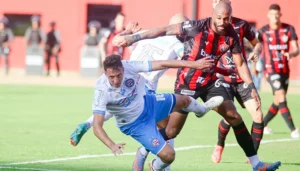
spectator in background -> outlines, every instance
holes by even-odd
[[[60,44],[60,34],[56,29],[56,23],[53,21],[51,21],[50,24],[50,30],[47,34],[46,41],[45,49],[46,53],[47,74],[48,77],[50,73],[51,57],[54,56],[56,61],[57,76],[59,76],[60,72],[59,62],[58,55],[61,49]]]
[[[27,46],[32,45],[40,45],[41,48],[44,45],[45,41],[45,35],[43,31],[41,30],[40,25],[41,25],[40,18],[38,15],[33,15],[31,18],[31,22],[32,26],[27,29],[25,33],[25,37],[27,45]]]
[[[117,13],[116,17],[115,18],[112,22],[110,26],[111,26],[111,30],[109,34],[103,36],[103,37],[100,42],[100,47],[102,59],[103,62],[105,58],[108,55],[115,54],[119,55],[123,57],[124,55],[124,47],[121,47],[113,46],[112,41],[113,37],[118,34],[124,30],[124,26],[125,16],[123,13]]]
[[[85,45],[88,46],[98,46],[101,38],[99,32],[99,31],[101,27],[101,23],[97,21],[93,20],[88,23],[88,33],[86,34],[85,41]]]
[[[14,36],[13,33],[9,27],[8,29],[8,24],[9,20],[5,17],[1,17],[3,18],[0,18],[0,57],[3,57],[5,61],[5,69],[6,75],[8,75],[9,69],[9,61],[8,57],[10,50],[9,46],[10,46],[11,41],[12,41]]]

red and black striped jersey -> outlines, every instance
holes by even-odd
[[[232,26],[230,25],[226,29],[226,33],[223,35],[218,35],[212,30],[211,26],[212,18],[207,18],[200,20],[187,21],[181,24],[181,34],[186,36],[186,39],[184,43],[184,55],[182,59],[184,60],[195,61],[207,57],[214,60],[215,66],[209,69],[205,71],[187,68],[182,68],[178,70],[176,83],[175,88],[176,89],[183,87],[189,88],[191,90],[198,90],[212,81],[216,80],[215,67],[223,54],[229,50],[235,53],[241,53],[242,50],[239,41],[239,39]]]
[[[246,62],[247,60],[243,39],[246,38],[247,40],[252,41],[256,38],[256,32],[254,28],[250,26],[250,24],[246,21],[238,18],[232,17],[232,25],[239,38],[240,43],[242,48],[242,55]],[[237,73],[237,69],[235,64],[233,60],[231,51],[229,51],[223,55],[218,64],[218,67],[226,69],[231,69],[236,71],[236,73]],[[239,75],[240,74],[234,74],[232,75],[226,76],[222,76],[226,82],[231,83],[239,83],[243,82],[243,81]]]
[[[271,29],[269,25],[265,25],[265,26],[258,30],[258,35],[257,35],[259,42],[260,40],[263,44],[263,57],[265,65],[264,66],[264,70],[267,75],[275,73],[280,74],[285,74],[285,75],[289,74],[289,65],[287,56],[283,55],[285,51],[286,52],[289,52],[289,48],[290,48],[289,42],[293,40],[298,40],[294,27],[288,24],[282,23],[280,27],[279,28],[275,30]]]

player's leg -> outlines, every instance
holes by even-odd
[[[279,167],[281,163],[277,162],[268,166],[260,161],[254,148],[254,144],[253,143],[252,138],[247,128],[242,119],[242,118],[238,113],[232,101],[223,86],[216,86],[216,85],[210,87],[206,95],[201,96],[201,97],[205,102],[205,100],[217,95],[221,95],[224,97],[224,101],[220,106],[215,108],[215,111],[219,113],[232,127],[234,131],[236,139],[238,143],[243,150],[245,154],[248,158],[251,164],[255,171],[256,170],[261,169],[261,167],[266,167],[266,170],[274,170]]]
[[[278,74],[274,74],[269,76],[268,76],[267,80],[271,87],[273,92],[273,102],[269,108],[268,113],[265,115],[264,120],[264,134],[272,134],[272,130],[267,126],[270,121],[276,116],[279,109],[279,102],[276,98],[275,94],[274,94],[276,90],[278,90],[280,82],[279,83],[280,76]]]
[[[214,149],[212,154],[211,159],[214,163],[220,163],[221,159],[222,159],[222,155],[225,145],[225,141],[228,133],[229,133],[231,125],[224,119],[223,119],[219,122],[218,127],[218,140],[217,144]],[[227,83],[220,79],[219,78],[216,82],[217,85],[222,85],[227,92],[231,99],[233,102],[236,91],[234,86]]]
[[[7,76],[9,72],[9,61],[8,54],[3,54],[5,61],[5,72]]]
[[[261,108],[258,109],[258,107],[255,101],[251,95],[251,91],[248,87],[248,85],[244,83],[241,83],[236,85],[237,92],[237,96],[236,97],[238,101],[241,105],[243,107],[245,107],[250,114],[252,118],[253,122],[252,125],[251,134],[253,141],[255,150],[258,151],[259,146],[261,141],[263,137],[264,124],[263,123],[263,114]]]
[[[86,132],[93,126],[93,121],[94,117],[92,114],[86,121],[78,125],[72,133],[70,137],[70,141],[71,145],[76,146],[78,145],[81,139]],[[114,116],[113,115],[107,112],[105,114],[105,121],[109,120],[109,119]]]
[[[280,86],[279,90],[276,90],[274,94],[275,94],[275,97],[279,103],[279,110],[286,123],[291,131],[291,137],[294,138],[298,138],[300,137],[299,133],[294,124],[289,108],[288,109],[286,94],[288,89],[288,85],[289,77],[284,75],[281,75],[280,82]]]

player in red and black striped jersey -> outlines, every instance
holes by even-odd
[[[246,62],[242,59],[241,54],[242,50],[239,41],[238,37],[230,23],[231,19],[232,9],[228,3],[221,2],[215,7],[212,18],[195,21],[188,21],[183,23],[150,30],[137,34],[124,36],[120,35],[116,36],[113,41],[116,46],[128,46],[142,39],[153,38],[160,36],[171,35],[182,35],[186,36],[186,40],[184,43],[184,55],[183,60],[187,60],[196,61],[207,57],[214,60],[216,65],[223,54],[230,50],[232,51],[233,59],[236,64],[241,77],[248,85],[251,90],[251,94],[256,101],[259,109],[260,107],[260,99],[253,82],[248,68]],[[199,97],[205,102],[214,96],[223,96],[224,101],[220,106],[215,108],[214,110],[224,117],[232,126],[235,132],[236,139],[250,161],[254,171],[263,170],[275,170],[280,166],[280,162],[268,165],[259,161],[251,136],[244,123],[241,117],[238,113],[230,97],[225,88],[216,82],[217,79],[215,70],[216,66],[215,66],[205,71],[201,71],[185,68],[180,69],[178,72],[175,88],[175,93],[180,94],[188,95],[196,99]],[[181,130],[187,118],[183,111],[178,111],[171,114],[166,128],[159,130],[165,139],[174,138]]]
[[[217,81],[221,84],[223,84],[225,88],[229,93],[233,101],[235,97],[241,106],[246,109],[251,114],[253,122],[252,125],[251,134],[253,141],[256,152],[257,151],[263,136],[264,125],[263,122],[263,113],[261,109],[256,110],[257,108],[255,101],[251,95],[251,89],[249,89],[248,85],[243,81],[238,73],[236,65],[233,60],[231,51],[227,51],[219,61],[217,70],[219,79]],[[246,62],[247,61],[252,59],[257,61],[262,48],[261,44],[256,38],[256,32],[254,28],[246,21],[232,16],[231,22],[231,26],[232,25],[239,38],[240,43],[242,47],[242,56]],[[212,154],[212,160],[214,163],[218,163],[221,161],[222,155],[225,145],[225,140],[230,129],[230,125],[226,120],[222,119],[218,126],[218,141],[216,146]],[[247,60],[243,39],[245,38],[248,40],[254,48],[248,59]],[[229,0],[213,0],[213,9],[220,1],[225,2],[230,4],[232,2]]]
[[[269,8],[268,15],[269,20],[269,24],[261,28],[258,32],[258,39],[263,43],[264,49],[263,47],[264,70],[266,77],[272,88],[274,96],[274,101],[264,119],[265,128],[264,131],[267,135],[268,134],[272,133],[270,128],[267,127],[267,124],[272,120],[279,110],[291,131],[291,138],[300,138],[299,133],[294,124],[291,116],[290,111],[287,105],[287,100],[286,95],[288,87],[290,69],[289,68],[289,58],[296,57],[299,53],[299,49],[297,41],[298,39],[294,27],[288,24],[280,22],[281,13],[280,10],[280,6],[276,4],[272,4]]]

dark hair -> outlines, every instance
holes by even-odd
[[[270,4],[269,10],[276,10],[280,11],[281,9],[279,5],[277,4],[272,4],[271,6]]]
[[[117,70],[123,67],[121,60],[121,56],[119,55],[112,54],[112,55],[107,56],[104,61],[103,63],[105,72],[107,69],[108,68],[112,68],[113,70]]]

